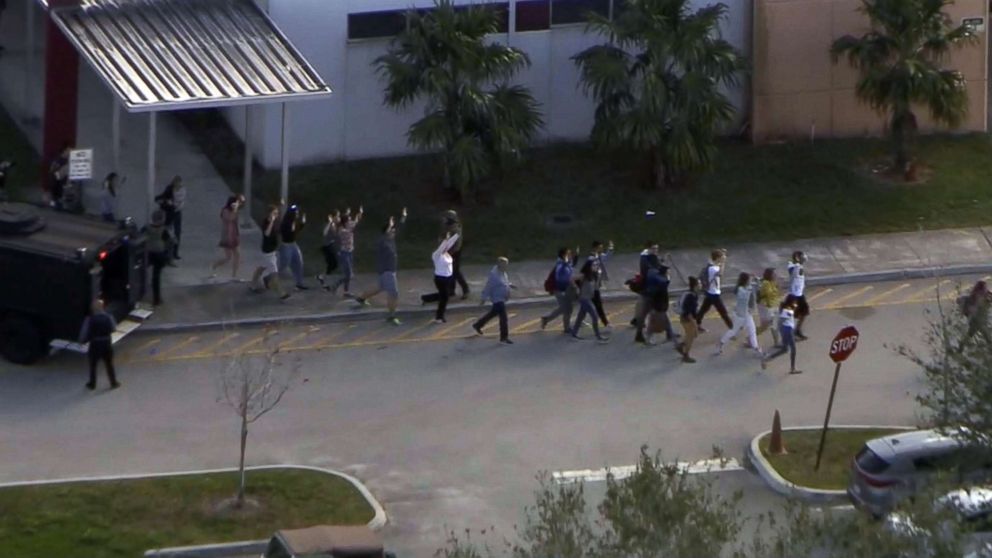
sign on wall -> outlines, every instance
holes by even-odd
[[[70,150],[69,159],[69,180],[92,180],[93,149],[78,149],[76,150]]]
[[[974,32],[983,32],[985,29],[985,24],[984,17],[970,17],[962,19],[962,25],[971,27]]]

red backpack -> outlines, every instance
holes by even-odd
[[[557,268],[557,263],[551,270],[545,280],[544,285],[544,289],[546,293],[550,294],[554,294],[557,290],[556,272]]]

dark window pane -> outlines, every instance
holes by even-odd
[[[461,11],[474,8],[479,9],[479,8],[489,10],[495,12],[497,19],[497,33],[507,33],[509,28],[508,24],[509,16],[509,3],[504,3],[493,2],[491,3],[477,4],[458,6],[454,10]]]
[[[871,474],[878,474],[883,472],[889,467],[889,463],[881,458],[866,446],[856,455],[855,459],[859,468],[866,473]]]
[[[553,0],[552,9],[552,24],[560,24],[583,23],[587,21],[587,16],[589,12],[594,12],[605,17],[609,17],[609,8],[610,0]]]
[[[527,31],[544,30],[550,28],[550,0],[521,0],[516,3],[516,31]]]
[[[406,10],[392,10],[390,11],[372,12],[349,14],[348,19],[348,39],[359,39],[396,36],[406,29]]]

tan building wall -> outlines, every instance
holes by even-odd
[[[878,135],[884,132],[885,119],[856,98],[854,91],[857,73],[844,58],[832,64],[829,52],[833,40],[847,34],[859,36],[868,30],[868,18],[857,10],[861,0],[755,0],[752,95],[752,139],[758,142],[791,137],[809,137],[814,126],[816,137],[834,137]],[[978,42],[953,52],[947,65],[962,72],[967,82],[969,105],[968,114],[958,131],[985,131],[987,120],[987,34],[988,28],[986,0],[959,0],[946,9],[953,22],[958,23],[965,17],[985,17],[986,21]],[[933,131],[935,127],[926,109],[922,108],[916,112],[921,131]]]

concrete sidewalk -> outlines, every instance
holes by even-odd
[[[738,272],[761,273],[765,267],[776,267],[780,278],[784,277],[786,264],[793,250],[804,250],[809,256],[807,268],[810,285],[855,282],[956,274],[992,272],[992,228],[961,229],[834,238],[824,238],[760,244],[731,245],[724,284],[732,284]],[[190,287],[171,287],[164,294],[165,303],[142,329],[164,330],[272,323],[289,320],[328,320],[381,319],[384,314],[384,295],[374,299],[372,308],[361,308],[354,301],[333,296],[317,288],[296,293],[286,302],[279,301],[274,293],[250,294],[247,283],[218,281]],[[553,261],[510,262],[510,276],[517,288],[510,304],[535,303],[553,305],[553,301],[542,289]],[[418,295],[434,291],[431,270],[401,270],[399,277],[401,293],[400,308],[401,313],[433,311],[434,305],[423,307]],[[637,273],[638,257],[636,253],[614,254],[608,265],[609,276],[606,297],[633,296],[623,282]],[[697,275],[708,259],[708,249],[689,249],[671,252],[673,292],[686,286],[683,277]],[[453,300],[452,307],[479,304],[479,294],[490,267],[470,264],[463,269],[473,291],[467,301]],[[358,274],[351,288],[356,294],[376,284],[374,274]]]

